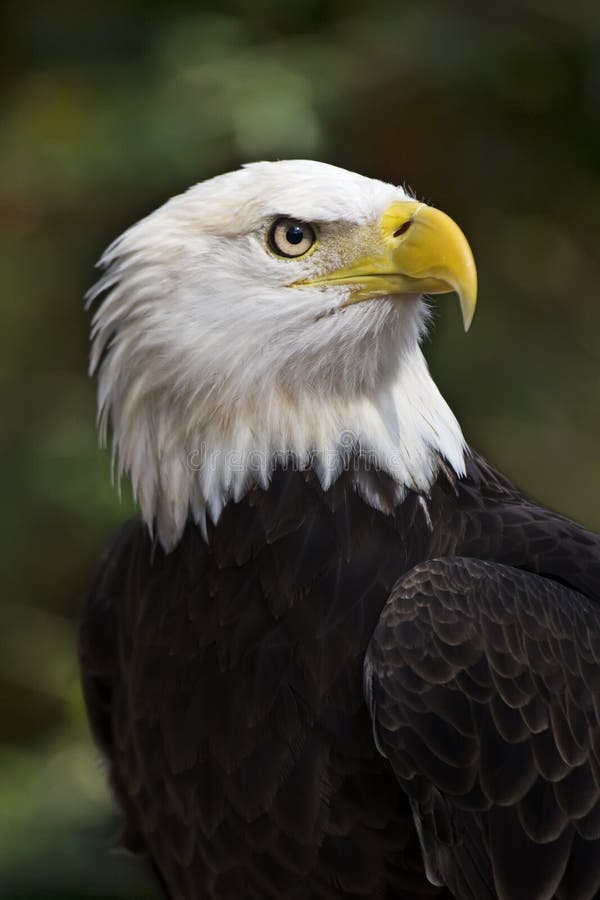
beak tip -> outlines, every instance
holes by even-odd
[[[469,294],[464,294],[461,292],[459,296],[465,333],[468,332],[472,324],[475,313],[476,305],[476,294],[469,292]]]

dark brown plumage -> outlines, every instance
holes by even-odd
[[[107,554],[85,605],[80,635],[83,684],[94,736],[109,762],[111,783],[126,820],[125,842],[151,856],[171,900],[287,898],[377,898],[415,900],[419,897],[588,900],[600,897],[600,612],[600,538],[525,499],[507,480],[474,454],[464,481],[441,472],[426,503],[412,493],[395,509],[378,513],[361,499],[351,466],[326,493],[311,472],[277,471],[268,490],[253,489],[240,503],[227,505],[206,543],[191,523],[172,554],[155,546],[139,519],[126,524]],[[385,505],[388,477],[370,473]],[[416,822],[429,876],[447,888],[435,888],[426,878]]]

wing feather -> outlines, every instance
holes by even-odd
[[[430,880],[444,884],[461,900],[551,900],[594,900],[600,884],[599,680],[586,678],[600,642],[600,609],[584,596],[555,581],[509,566],[456,557],[435,559],[417,566],[397,583],[383,611],[365,659],[367,693],[378,743],[410,798]]]

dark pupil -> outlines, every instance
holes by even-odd
[[[299,244],[303,240],[304,236],[303,228],[299,225],[291,225],[287,230],[286,234],[286,238],[289,243],[293,245]]]

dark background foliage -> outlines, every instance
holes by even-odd
[[[0,218],[3,283],[0,362],[2,485],[0,516],[2,588],[0,674],[0,896],[8,898],[153,898],[153,888],[139,865],[107,853],[117,828],[99,760],[89,741],[76,672],[74,629],[79,599],[105,539],[133,507],[110,487],[108,454],[97,450],[93,386],[86,377],[88,319],[81,296],[94,277],[93,265],[105,245],[130,223],[191,183],[255,158],[314,157],[409,186],[456,217],[469,236],[480,268],[480,306],[470,336],[464,338],[456,302],[440,300],[427,353],[438,383],[458,414],[470,442],[540,500],[597,529],[600,525],[600,419],[600,251],[600,16],[595,0],[527,0],[490,5],[476,0],[373,3],[346,0],[181,2],[138,0],[4,4],[1,34]]]

